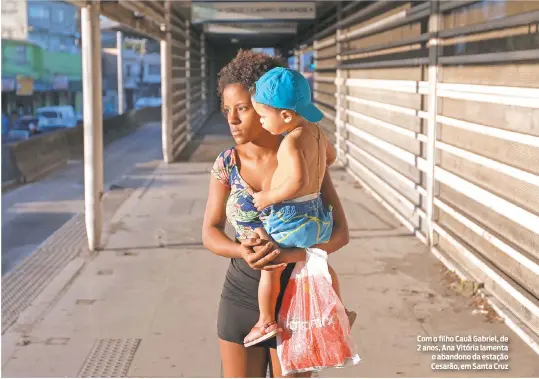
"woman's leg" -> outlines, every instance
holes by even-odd
[[[271,369],[272,377],[276,378],[280,378],[285,377],[282,373],[280,362],[278,357],[277,350],[271,347],[270,352],[270,357],[271,363],[270,367]],[[310,372],[305,372],[307,373],[293,374],[286,377],[301,378],[309,378],[312,376]]]
[[[245,348],[243,345],[219,339],[222,365],[224,378],[262,378],[266,377],[267,365],[267,349],[262,347],[255,347]]]

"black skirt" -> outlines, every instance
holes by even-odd
[[[223,340],[243,345],[243,340],[258,321],[259,317],[258,294],[258,288],[261,272],[253,269],[242,259],[232,258],[226,276],[219,306],[217,327],[218,337]],[[280,291],[275,312],[276,320],[281,304],[283,295],[295,264],[288,264],[281,274],[280,287]],[[268,340],[256,345],[258,347],[265,347],[276,348],[276,337]]]

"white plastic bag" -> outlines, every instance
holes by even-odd
[[[351,338],[349,322],[344,307],[333,289],[327,263],[327,253],[320,249],[308,247],[306,261],[297,263],[294,269],[284,294],[277,321],[284,331],[277,336],[277,349],[282,369],[283,375],[312,371],[318,371],[332,367],[343,367],[356,364],[360,361],[355,345]]]

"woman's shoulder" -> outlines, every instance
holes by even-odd
[[[216,159],[212,170],[225,170],[229,174],[234,166],[236,166],[236,151],[235,147],[230,147],[219,154]]]
[[[212,175],[226,186],[230,187],[231,173],[236,163],[235,158],[235,151],[234,146],[220,153],[217,157],[213,166],[211,170]]]
[[[236,151],[235,147],[231,147],[221,152],[217,157],[216,161],[222,162],[223,166],[232,166],[236,164]]]

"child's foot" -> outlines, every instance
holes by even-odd
[[[350,311],[346,309],[345,310],[345,311],[349,320],[349,324],[351,329],[357,317],[357,313],[354,311]]]
[[[245,337],[244,342],[244,347],[249,347],[257,344],[267,340],[277,335],[281,331],[278,327],[277,322],[274,320],[260,326],[255,325],[251,330],[249,334]]]

